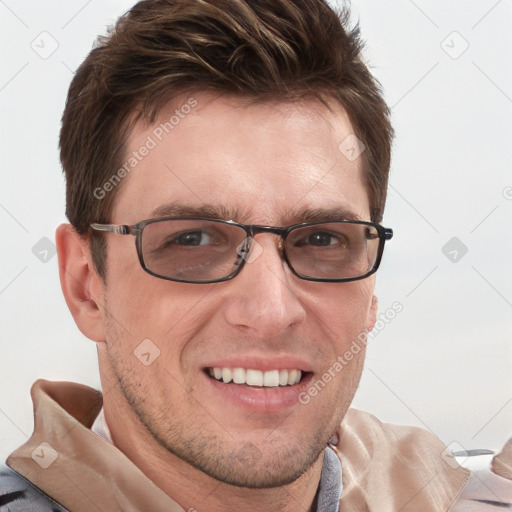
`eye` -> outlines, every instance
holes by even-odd
[[[338,246],[345,247],[347,244],[346,238],[339,234],[335,234],[324,231],[317,231],[309,234],[303,238],[298,240],[295,245],[300,247],[308,245],[315,247],[327,247]]]
[[[324,232],[318,232],[320,233],[315,233],[307,237],[307,242],[312,245],[319,246],[328,246],[336,244],[338,241],[334,236],[328,233]]]
[[[175,235],[167,241],[167,246],[172,244],[176,245],[191,246],[198,246],[211,244],[213,242],[213,238],[209,234],[205,232],[200,230],[190,231],[182,233]]]

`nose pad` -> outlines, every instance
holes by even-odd
[[[239,265],[241,264],[242,260],[248,263],[252,263],[263,253],[263,248],[253,237],[249,236],[237,247],[236,251],[239,257],[236,264]]]
[[[283,263],[287,268],[293,272],[294,272],[289,261],[287,252],[286,251],[286,240],[281,237],[280,236],[278,243],[278,251],[280,256]]]
[[[252,241],[254,240],[251,236],[247,236],[242,242],[236,249],[236,252],[238,256],[236,263],[237,266],[242,266],[246,262],[250,262],[251,256],[251,251]]]
[[[235,263],[235,265],[240,266],[244,260],[245,261],[246,261],[250,251],[252,237],[248,236],[237,246],[236,251],[238,257]]]

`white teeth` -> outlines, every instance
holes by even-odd
[[[247,372],[247,377],[246,382],[248,385],[257,386],[263,386],[263,372],[258,370],[248,369]]]
[[[291,385],[298,383],[300,381],[301,373],[299,370],[296,370],[294,369],[290,371],[288,377],[288,384]]]
[[[297,369],[285,370],[277,370],[263,371],[252,369],[222,367],[208,368],[208,373],[211,377],[228,384],[232,381],[236,384],[246,384],[250,386],[267,387],[274,387],[290,385],[294,385],[301,381],[302,371]]]
[[[224,383],[228,383],[231,381],[232,377],[232,373],[230,368],[222,368],[222,379]]]
[[[279,372],[278,370],[274,370],[272,371],[268,371],[264,373],[263,378],[263,385],[267,387],[275,387],[279,385]]]
[[[232,374],[233,382],[237,384],[244,384],[246,380],[246,371],[242,368],[234,368]]]

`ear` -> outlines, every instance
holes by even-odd
[[[368,321],[367,328],[368,332],[372,331],[375,325],[377,319],[378,307],[378,298],[374,295],[373,295],[368,317]]]
[[[88,240],[84,237],[79,235],[70,224],[62,224],[57,228],[56,239],[61,287],[68,307],[80,331],[87,337],[96,342],[105,342],[104,325],[104,302],[105,288],[102,280],[95,270],[89,248]]]

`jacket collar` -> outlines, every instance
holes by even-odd
[[[340,511],[345,512],[435,512],[448,510],[460,493],[470,476],[470,471],[458,465],[451,453],[441,441],[428,431],[416,427],[400,426],[382,423],[374,416],[365,412],[350,408],[342,423],[334,446],[343,464],[343,491]]]
[[[102,406],[101,394],[89,387],[75,383],[53,382],[38,380],[32,387],[31,392],[34,408],[34,433],[27,442],[11,454],[6,461],[8,466],[26,478],[64,507],[75,512],[90,512],[94,510],[107,510],[111,512],[138,512],[145,510],[156,512],[183,512],[182,508],[151,481],[120,451],[89,430]]]

